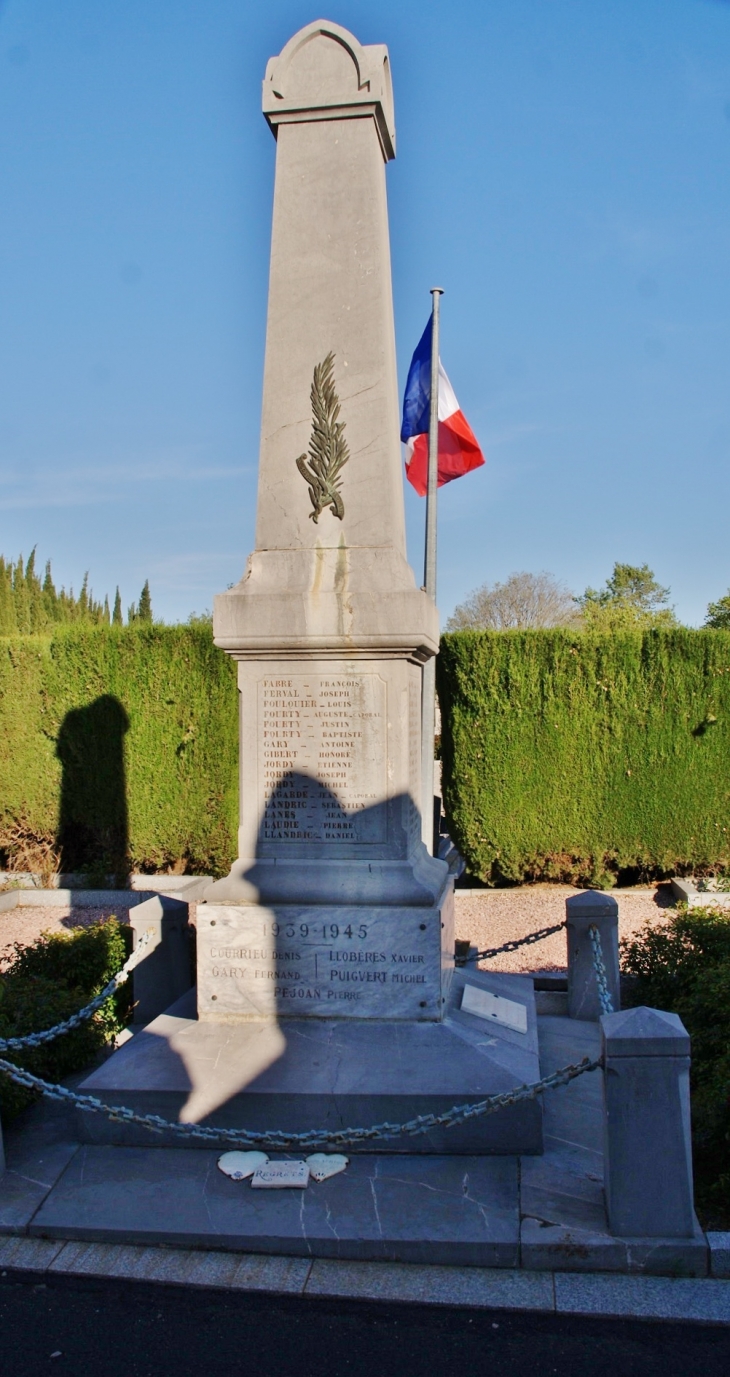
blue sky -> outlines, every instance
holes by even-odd
[[[442,357],[463,409],[488,454],[487,467],[441,491],[439,601],[443,618],[471,589],[520,569],[551,571],[576,591],[604,582],[616,559],[651,564],[685,621],[695,625],[730,584],[730,6],[719,0],[404,0],[345,0],[323,11],[367,42],[387,42],[393,69],[399,150],[388,177],[400,386],[430,306],[429,286],[443,285]],[[104,0],[0,0],[0,552],[51,557],[57,581],[78,587],[86,569],[97,595],[120,587],[125,607],[150,578],[155,612],[170,621],[211,606],[213,594],[239,578],[252,543],[275,144],[259,110],[265,60],[318,11],[294,0]],[[421,576],[424,505],[406,486],[409,556]]]

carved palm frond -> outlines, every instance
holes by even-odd
[[[313,510],[310,515],[316,524],[320,514],[327,506],[341,521],[344,516],[344,506],[340,490],[340,472],[350,456],[348,446],[344,437],[345,423],[339,420],[340,404],[335,388],[334,373],[334,355],[331,351],[321,363],[315,366],[310,394],[313,419],[308,454],[302,455],[296,460],[297,467],[307,483]]]

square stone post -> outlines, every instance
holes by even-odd
[[[163,1012],[193,985],[192,936],[189,921],[189,907],[187,903],[166,895],[157,895],[129,909],[129,925],[133,933],[133,945],[135,949],[143,935],[149,933],[150,941],[146,955],[133,972],[134,1010],[134,1022],[147,1024]]]
[[[693,1202],[689,1077],[690,1039],[678,1015],[641,1006],[600,1017],[604,1062],[604,1178],[606,1203],[611,1234],[622,1237],[669,1238],[693,1237],[696,1227]]]
[[[593,925],[598,929],[606,972],[608,988],[614,1010],[620,1009],[620,993],[618,947],[618,904],[612,896],[598,891],[586,891],[566,899],[568,986],[568,1017],[586,1020],[598,1020],[603,1012],[600,1001],[589,930]]]

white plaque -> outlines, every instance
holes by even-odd
[[[523,1004],[494,994],[481,987],[466,982],[463,991],[461,1006],[461,1011],[509,1028],[522,1034],[527,1034],[527,1010]]]
[[[306,1161],[280,1161],[278,1162],[269,1162],[261,1166],[254,1172],[251,1182],[252,1188],[261,1188],[272,1189],[290,1187],[303,1188],[308,1185],[310,1169]]]
[[[306,1160],[314,1180],[320,1183],[345,1170],[349,1163],[349,1158],[340,1154],[331,1154],[317,1153],[309,1156]]]
[[[219,1169],[234,1180],[243,1180],[252,1175],[260,1167],[266,1164],[269,1160],[267,1154],[259,1151],[229,1151],[220,1157],[217,1164]]]

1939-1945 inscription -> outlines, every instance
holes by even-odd
[[[199,1002],[218,1018],[230,1014],[257,1017],[286,1013],[325,1016],[347,1012],[359,1017],[434,1018],[438,1015],[440,994],[440,931],[433,923],[425,923],[423,910],[406,912],[383,908],[337,908],[338,919],[322,917],[322,909],[292,908],[278,911],[246,906],[201,905],[198,911]]]

